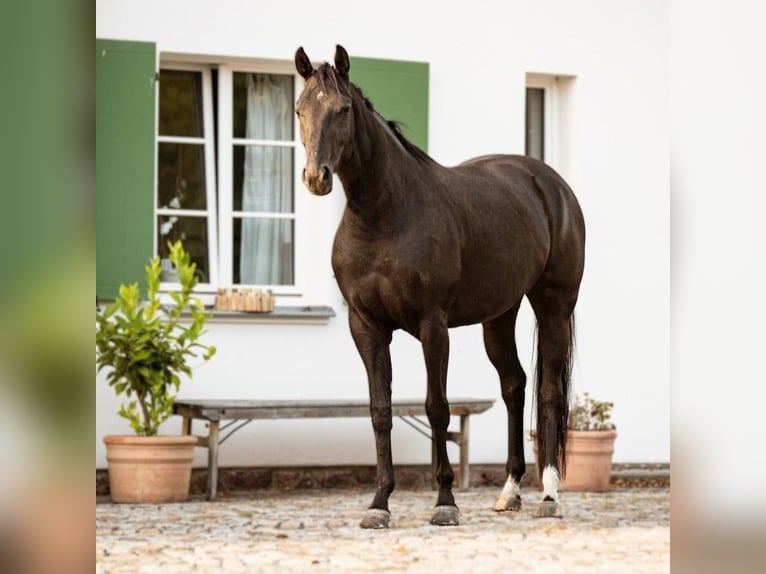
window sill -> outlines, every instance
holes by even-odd
[[[310,324],[315,325],[328,324],[330,320],[336,316],[336,312],[332,307],[324,305],[312,305],[308,306],[294,305],[286,305],[282,306],[275,306],[272,312],[254,312],[216,309],[209,307],[205,307],[212,315],[208,322],[217,323],[270,323],[293,324]],[[97,300],[97,311],[103,311],[113,300]],[[191,317],[190,312],[186,311],[181,315],[186,319]],[[164,304],[161,308],[168,309]]]
[[[292,324],[308,324],[317,325],[328,324],[331,319],[337,315],[332,307],[319,305],[310,306],[276,306],[272,312],[255,312],[212,309],[212,316],[209,322],[214,323],[269,323]]]

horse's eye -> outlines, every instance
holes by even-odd
[[[349,115],[349,114],[351,111],[351,106],[350,104],[348,105],[344,105],[341,109],[341,113],[344,115]]]

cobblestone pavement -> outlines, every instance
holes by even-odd
[[[383,531],[362,530],[357,525],[373,494],[369,489],[306,490],[287,492],[258,491],[225,497],[211,503],[198,496],[186,503],[161,505],[133,505],[98,502],[96,508],[96,573],[149,573],[224,572],[228,573],[377,572],[483,572],[498,571],[544,573],[629,572],[653,574],[670,571],[670,493],[668,488],[618,488],[604,494],[561,492],[565,518],[533,519],[532,514],[540,495],[534,488],[522,491],[524,506],[520,512],[499,514],[490,510],[500,489],[484,487],[456,492],[461,524],[457,527],[437,527],[429,524],[436,493],[431,491],[395,491],[391,498],[391,529]]]

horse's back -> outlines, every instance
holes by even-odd
[[[559,221],[560,227],[567,228],[572,223],[582,223],[582,215],[579,204],[573,192],[568,184],[553,168],[541,161],[529,156],[515,155],[487,155],[470,159],[453,168],[457,172],[478,174],[483,173],[501,179],[507,186],[508,191],[522,193],[532,191],[544,200],[546,211],[550,213],[559,210],[569,216],[567,220]]]
[[[488,155],[470,159],[453,168],[456,173],[482,180],[486,178],[499,181],[498,192],[512,195],[519,204],[536,206],[536,211],[541,211],[547,222],[547,232],[549,240],[546,272],[555,276],[556,282],[566,282],[578,288],[581,279],[584,262],[585,227],[583,215],[577,198],[567,182],[550,166],[532,157],[517,155]],[[480,195],[483,190],[476,189]]]

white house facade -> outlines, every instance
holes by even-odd
[[[215,313],[204,342],[217,346],[217,355],[181,386],[180,398],[303,399],[366,399],[367,379],[349,332],[346,309],[330,267],[331,244],[346,199],[338,181],[329,197],[312,197],[299,180],[304,159],[291,108],[303,83],[293,67],[293,54],[301,45],[315,62],[332,61],[336,43],[345,47],[367,83],[363,89],[384,116],[391,85],[376,87],[375,78],[412,78],[417,85],[410,105],[393,102],[389,110],[403,110],[405,131],[437,161],[447,166],[486,153],[539,154],[568,180],[583,209],[587,231],[585,272],[576,312],[577,338],[572,391],[615,402],[613,418],[618,430],[614,462],[670,462],[669,239],[669,6],[663,0],[651,0],[422,2],[394,0],[378,5],[340,0],[310,1],[97,0],[97,61],[124,46],[146,47],[159,81],[145,87],[154,102],[150,158],[154,168],[140,174],[150,197],[139,209],[148,224],[134,258],[145,262],[162,248],[165,232],[180,229],[200,240],[201,293],[211,304],[217,289],[241,285],[271,288],[281,312],[270,315]],[[374,465],[374,439],[369,419],[308,419],[254,422],[231,437],[220,451],[220,466]],[[483,349],[481,325],[452,329],[447,396],[496,399],[492,409],[471,419],[471,463],[505,463],[506,417],[497,376]],[[399,331],[392,342],[394,398],[425,398],[425,368],[419,342]],[[120,404],[100,373],[96,387],[96,467],[106,468],[103,434],[131,433],[127,422],[116,415]],[[394,464],[427,464],[431,444],[395,419],[392,437]],[[518,352],[529,379],[533,370],[534,316],[525,302],[517,326]],[[273,177],[271,203],[248,191],[249,174],[266,170],[258,161],[281,166]],[[100,239],[100,257],[112,257],[106,247],[130,251],[132,237]],[[265,228],[276,243],[265,249],[245,238]],[[251,128],[256,108],[274,119],[263,132]],[[532,386],[528,387],[524,427],[532,428]],[[179,433],[181,420],[173,416],[162,432]],[[110,89],[119,97],[119,71],[112,70]],[[268,270],[248,268],[251,260],[271,261]],[[198,449],[196,466],[206,465],[205,453]],[[129,224],[132,212],[125,210],[121,224]],[[108,287],[98,295],[108,300]]]

